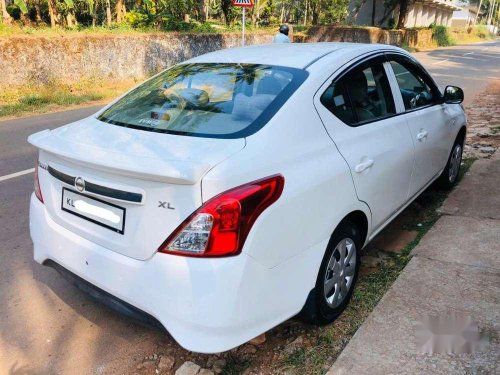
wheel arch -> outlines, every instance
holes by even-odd
[[[359,210],[355,210],[346,215],[340,222],[335,229],[339,226],[344,222],[348,221],[355,225],[360,232],[360,236],[363,244],[364,245],[367,239],[368,233],[368,226],[369,224],[367,215],[363,211]]]
[[[467,130],[465,125],[463,126],[462,126],[457,135],[456,140],[456,141],[460,141],[462,146],[463,147],[465,143],[466,135]]]

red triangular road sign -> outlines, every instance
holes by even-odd
[[[253,0],[233,0],[232,5],[238,7],[253,7]]]

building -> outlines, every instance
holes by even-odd
[[[474,23],[476,19],[480,20],[484,17],[484,13],[485,12],[481,11],[478,16],[478,4],[473,5],[465,6],[461,9],[453,13],[452,21],[450,26],[457,27],[465,27]]]
[[[427,27],[434,23],[438,25],[450,26],[454,11],[461,9],[455,5],[455,0],[417,0],[414,4],[410,5],[405,25],[406,28],[419,27]],[[378,26],[385,13],[384,0],[366,0],[360,7],[356,18],[351,20],[357,25],[371,25]],[[359,0],[351,0],[350,7],[351,14],[359,3]],[[398,13],[397,9],[392,16],[396,23]],[[387,26],[391,16],[389,16],[381,26]]]

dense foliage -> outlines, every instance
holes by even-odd
[[[232,7],[232,0],[0,0],[0,9],[3,2],[8,13],[3,12],[3,22],[9,23],[15,20],[23,24],[47,24],[72,28],[94,26],[150,28],[179,31],[214,31],[218,28],[238,28],[241,23],[241,8]],[[348,15],[349,0],[254,0],[254,7],[247,12],[247,22],[250,27],[273,26],[285,22],[303,25],[332,24],[343,22]]]
[[[37,26],[48,24],[54,27],[59,26],[71,28],[104,26],[108,28],[133,28],[179,31],[213,32],[219,30],[237,29],[241,27],[241,8],[232,7],[232,0],[0,0],[0,23],[8,24],[16,22],[22,25]],[[371,6],[369,0],[254,0],[254,7],[248,10],[247,25],[251,28],[274,26],[285,22],[301,26],[347,23],[354,23],[361,8]],[[410,9],[417,0],[383,0],[384,11],[379,19],[372,16],[371,24],[375,26],[383,25],[389,28],[403,28]],[[471,20],[471,24],[495,24],[498,20],[500,13],[498,4],[500,0],[459,0],[459,6],[473,5],[482,9],[482,16]]]

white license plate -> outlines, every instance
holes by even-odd
[[[62,202],[61,207],[63,211],[68,212],[81,218],[114,231],[121,234],[124,234],[125,216],[125,208],[114,205],[96,198],[93,198],[88,196],[66,188],[63,188],[62,193]]]

